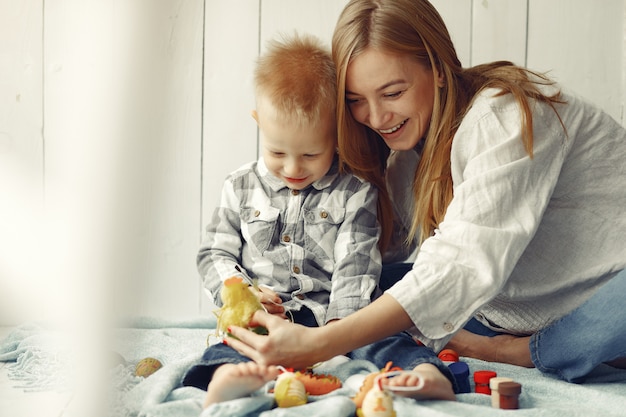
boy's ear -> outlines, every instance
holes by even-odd
[[[257,123],[257,125],[259,121],[258,120],[258,114],[256,110],[252,110],[251,113],[252,116]]]

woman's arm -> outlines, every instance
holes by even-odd
[[[398,302],[391,296],[384,294],[370,305],[354,313],[343,319],[323,327],[311,328],[291,323],[263,312],[256,312],[250,326],[265,326],[269,331],[269,336],[262,336],[242,328],[234,327],[229,330],[237,339],[229,337],[224,342],[242,354],[261,364],[279,365],[301,369],[314,364],[351,351],[356,348],[364,346],[412,327],[413,323]]]

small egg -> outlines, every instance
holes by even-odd
[[[136,367],[135,371],[135,375],[141,377],[147,377],[151,375],[155,372],[162,367],[162,363],[157,359],[148,357],[139,361]]]

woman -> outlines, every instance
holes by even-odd
[[[339,102],[339,151],[348,169],[379,186],[379,217],[383,228],[381,245],[390,256],[405,255],[416,242],[420,249],[411,268],[394,268],[405,275],[369,306],[329,327],[305,329],[259,312],[253,321],[270,329],[270,337],[256,335],[238,328],[231,332],[240,340],[228,339],[228,344],[258,362],[301,367],[406,330],[436,352],[445,346],[454,347],[462,355],[538,368],[572,382],[582,381],[589,372],[604,361],[622,367],[626,359],[626,316],[620,305],[626,289],[626,247],[622,241],[626,233],[626,168],[626,131],[610,117],[575,96],[561,91],[549,79],[504,61],[463,69],[442,19],[427,0],[351,0],[341,14],[333,38],[333,56],[338,72]]]

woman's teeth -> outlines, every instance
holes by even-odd
[[[379,132],[385,134],[393,133],[394,132],[401,128],[406,122],[408,120],[405,120],[398,125],[389,129],[379,129]]]

